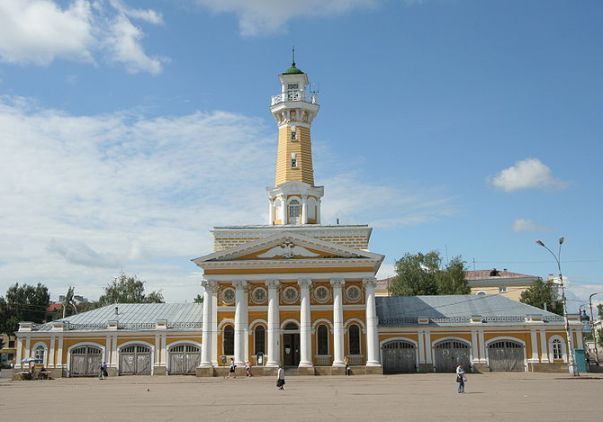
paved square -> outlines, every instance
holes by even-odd
[[[98,421],[264,421],[268,420],[307,421],[391,421],[396,420],[419,421],[547,421],[600,421],[603,379],[567,379],[565,374],[496,373],[490,374],[470,375],[464,395],[456,393],[455,374],[416,374],[385,376],[321,377],[288,377],[285,391],[277,391],[273,377],[239,378],[235,379],[182,377],[114,377],[102,381],[97,379],[60,379],[52,381],[18,382],[0,382],[0,413],[3,421]]]

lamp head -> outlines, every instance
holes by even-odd
[[[564,243],[564,238],[562,235],[559,239],[559,243],[560,245]]]
[[[544,247],[545,246],[543,242],[541,240],[537,240],[536,243],[539,245]]]

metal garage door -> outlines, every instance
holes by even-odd
[[[434,358],[436,372],[455,372],[457,366],[461,363],[464,365],[466,372],[470,367],[470,350],[469,345],[463,342],[455,340],[446,340],[436,344],[434,348]]]
[[[150,347],[143,345],[132,345],[124,347],[120,351],[120,360],[119,375],[150,375],[151,373],[152,360]]]
[[[416,348],[412,343],[401,340],[396,340],[383,344],[382,348],[383,364],[384,373],[416,372]]]
[[[201,358],[201,351],[199,347],[191,344],[182,344],[171,347],[169,351],[169,361],[170,365],[169,370],[169,374],[195,374],[195,369],[199,366]]]
[[[89,346],[80,346],[71,350],[70,363],[70,376],[74,377],[87,376],[98,376],[102,359],[102,351],[99,347]]]
[[[488,355],[489,367],[491,371],[525,371],[524,356],[524,347],[521,343],[509,340],[492,342],[488,347]]]

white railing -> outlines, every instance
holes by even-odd
[[[332,356],[328,355],[315,355],[314,358],[315,358],[316,366],[331,366],[332,364]]]
[[[280,103],[289,101],[296,102],[305,102],[311,104],[318,104],[318,97],[317,93],[312,92],[308,93],[304,91],[292,91],[287,93],[274,96],[272,96],[271,105],[275,105]]]
[[[365,364],[365,361],[363,355],[348,355],[348,365],[351,366],[361,366]]]

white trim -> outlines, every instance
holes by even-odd
[[[510,341],[514,342],[519,343],[523,346],[524,362],[524,371],[528,371],[527,358],[527,347],[525,341],[515,337],[505,336],[499,336],[491,339],[485,342],[486,360],[487,365],[489,366],[489,346],[493,343],[499,341]]]
[[[558,335],[552,335],[548,340],[548,342],[549,358],[551,362],[562,360],[566,364],[568,360],[567,354],[567,350],[566,341],[562,336]],[[554,356],[553,341],[555,340],[559,340],[561,344],[561,347],[562,359],[555,359]]]
[[[232,325],[234,330],[235,324],[235,323],[234,319],[228,318],[226,318],[221,320],[217,327],[218,331],[218,332],[222,333],[225,326],[228,325]]]
[[[347,331],[349,327],[349,325],[356,324],[360,326],[361,332],[362,334],[366,334],[366,327],[364,323],[361,319],[353,317],[346,320],[344,324],[344,330]]]
[[[326,324],[328,327],[330,333],[333,334],[334,330],[333,322],[326,318],[318,318],[312,325],[312,332],[314,333],[318,325],[322,324]]]
[[[353,319],[348,320],[349,324],[347,322],[344,326],[344,336],[347,337],[348,355],[351,356],[363,356],[364,349],[363,348],[363,335],[366,340],[366,334],[365,330],[361,321],[355,318],[351,318]],[[360,354],[351,354],[350,339],[349,329],[352,325],[356,325],[359,329],[359,344]]]
[[[298,331],[297,331],[299,334],[300,326],[300,322],[297,320],[293,318],[288,318],[281,322],[280,327],[281,333],[282,335],[283,331],[291,331],[289,330],[285,330],[286,325],[291,322],[294,322],[298,327]]]
[[[254,320],[249,324],[249,329],[250,331],[254,330],[256,325],[263,325],[266,330],[268,326],[267,320],[259,318]]]
[[[91,342],[80,342],[68,347],[67,352],[67,364],[66,362],[68,376],[69,375],[70,377],[71,361],[71,353],[74,348],[76,348],[86,346],[90,346],[95,347],[101,350],[103,357],[105,356],[105,347],[97,343]]]
[[[267,337],[268,333],[268,323],[263,320],[256,319],[254,322],[253,327],[250,324],[249,332],[252,339],[253,350],[254,354],[251,356],[257,356],[256,345],[256,329],[260,326],[264,328],[264,355],[267,355],[267,349],[268,341]]]
[[[380,362],[384,362],[383,357],[383,345],[392,342],[397,341],[401,341],[413,344],[415,349],[415,356],[416,360],[415,365],[417,373],[419,370],[419,347],[418,342],[406,337],[392,337],[379,342],[379,350]]]
[[[316,349],[313,355],[317,356],[331,356],[331,350],[330,341],[333,334],[333,328],[329,321],[324,319],[324,318],[316,321],[317,323],[313,326],[312,331],[315,337],[316,345]],[[327,327],[327,354],[325,355],[324,354],[320,355],[318,353],[319,342],[318,335],[318,331],[317,329],[319,325],[323,325]]]
[[[267,279],[277,279],[281,281],[296,281],[302,278],[308,278],[314,281],[328,281],[333,278],[358,279],[373,277],[376,272],[361,272],[326,272],[304,273],[258,273],[246,275],[245,278],[248,282],[253,281],[263,282]],[[217,281],[230,282],[236,279],[236,276],[231,274],[221,274],[217,275],[203,275],[209,281]],[[291,264],[287,265],[282,265],[283,268],[287,268],[291,266]],[[305,266],[299,265],[301,267]]]

